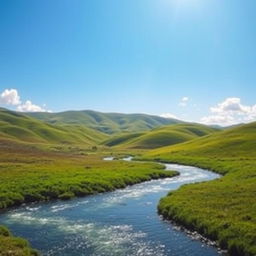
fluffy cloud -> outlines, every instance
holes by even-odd
[[[160,116],[164,118],[169,118],[176,119],[178,118],[174,115],[170,113],[164,113],[160,115]]]
[[[14,106],[18,106],[16,108],[17,111],[26,112],[50,112],[49,110],[45,109],[45,106],[43,107],[33,104],[32,102],[28,100],[24,102],[21,101],[20,98],[18,91],[15,89],[5,89],[0,95],[0,105]]]
[[[216,107],[212,107],[211,110],[212,113],[218,113],[220,114],[225,113],[248,113],[251,111],[251,107],[250,106],[246,106],[241,104],[241,99],[239,98],[227,98],[226,100],[221,103],[219,103]]]
[[[211,115],[209,116],[208,116],[201,118],[201,122],[205,124],[216,124],[226,126],[230,125],[234,123],[234,118],[231,116],[226,116],[222,115],[224,116],[218,115]]]
[[[227,98],[222,102],[218,104],[214,107],[210,108],[212,115],[207,116],[202,118],[201,121],[202,122],[206,124],[217,124],[226,126],[235,124],[248,122],[256,120],[256,105],[249,106],[241,104],[241,99],[239,98]]]
[[[47,110],[39,106],[32,103],[31,101],[27,100],[26,102],[22,104],[17,107],[17,110],[21,112],[48,112]]]
[[[0,104],[7,105],[17,105],[21,103],[20,101],[20,97],[17,90],[15,89],[6,89],[1,93],[0,98]]]
[[[183,97],[180,102],[179,105],[180,106],[184,107],[188,105],[187,104],[189,100],[189,98],[187,97]]]

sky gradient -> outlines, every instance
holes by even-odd
[[[0,0],[0,106],[21,111],[46,110],[55,111],[91,109],[105,112],[144,113],[169,116],[174,115],[180,119],[227,125],[239,122],[256,121],[256,18],[255,13],[256,1],[252,0],[120,0],[53,0],[12,0],[8,1]]]

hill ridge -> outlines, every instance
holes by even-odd
[[[48,123],[57,124],[77,124],[84,125],[91,128],[95,129],[108,134],[120,133],[125,132],[138,132],[147,131],[160,126],[181,123],[185,122],[177,119],[165,118],[155,115],[136,113],[129,114],[127,113],[104,112],[100,112],[92,110],[82,110],[74,111],[67,111],[55,113],[39,113],[41,112],[26,113],[27,115]]]
[[[64,125],[60,126],[47,123],[36,119],[23,113],[18,112],[0,108],[0,137],[15,140],[21,141],[25,142],[36,143],[76,144],[94,145],[107,138],[107,135],[93,129],[77,125]]]

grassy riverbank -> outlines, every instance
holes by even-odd
[[[175,146],[163,148],[149,152],[144,157],[148,159],[160,160],[198,166],[204,168],[210,169],[226,175],[218,180],[196,184],[187,185],[176,191],[171,193],[160,201],[158,209],[161,214],[165,217],[171,219],[212,239],[217,240],[222,248],[227,248],[230,255],[237,256],[256,256],[256,250],[256,158],[256,123],[239,127]]]
[[[21,238],[13,237],[9,230],[2,226],[0,226],[0,255],[3,256],[35,256],[39,255],[38,252],[32,249],[27,241]]]
[[[40,149],[6,141],[2,141],[2,147],[0,147],[0,167],[1,171],[0,190],[0,209],[16,206],[26,202],[30,202],[53,199],[68,199],[77,196],[83,196],[101,192],[111,191],[118,188],[122,188],[129,185],[153,179],[169,177],[178,174],[175,172],[165,172],[160,164],[142,163],[137,163],[121,161],[103,161],[101,155],[72,152],[59,152],[41,151]]]

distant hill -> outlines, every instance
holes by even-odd
[[[212,128],[204,125],[198,124],[189,123],[187,124],[178,124],[166,126],[154,129],[150,131],[142,133],[125,134],[123,135],[112,137],[103,143],[106,145],[111,147],[116,146],[127,148],[131,148],[150,149],[157,148],[169,145],[172,145],[195,139],[196,138],[210,134],[214,132],[218,131],[218,129]]]
[[[84,126],[74,125],[66,125],[60,126],[56,125],[52,125],[23,114],[1,108],[0,109],[0,137],[15,140],[26,142],[37,143],[53,143],[60,144],[58,143],[77,144],[94,145],[107,138],[107,135],[98,131],[88,128]]]
[[[175,159],[175,155],[180,156],[198,156],[198,155],[210,157],[214,157],[215,155],[219,157],[230,156],[249,156],[250,154],[255,152],[256,146],[256,122],[254,122],[249,124],[236,126],[236,127],[223,130],[205,137],[199,138],[195,140],[172,146],[163,147],[155,150],[150,151],[148,154],[152,156],[166,156],[168,160],[171,156],[171,158]]]
[[[104,113],[88,110],[82,111],[69,111],[57,113],[25,113],[32,117],[51,124],[57,124],[61,125],[65,124],[74,125],[83,125],[97,130],[105,133],[110,134],[126,132],[134,133],[147,131],[160,126],[181,123],[185,123],[179,120],[144,114],[132,114],[110,113]]]

